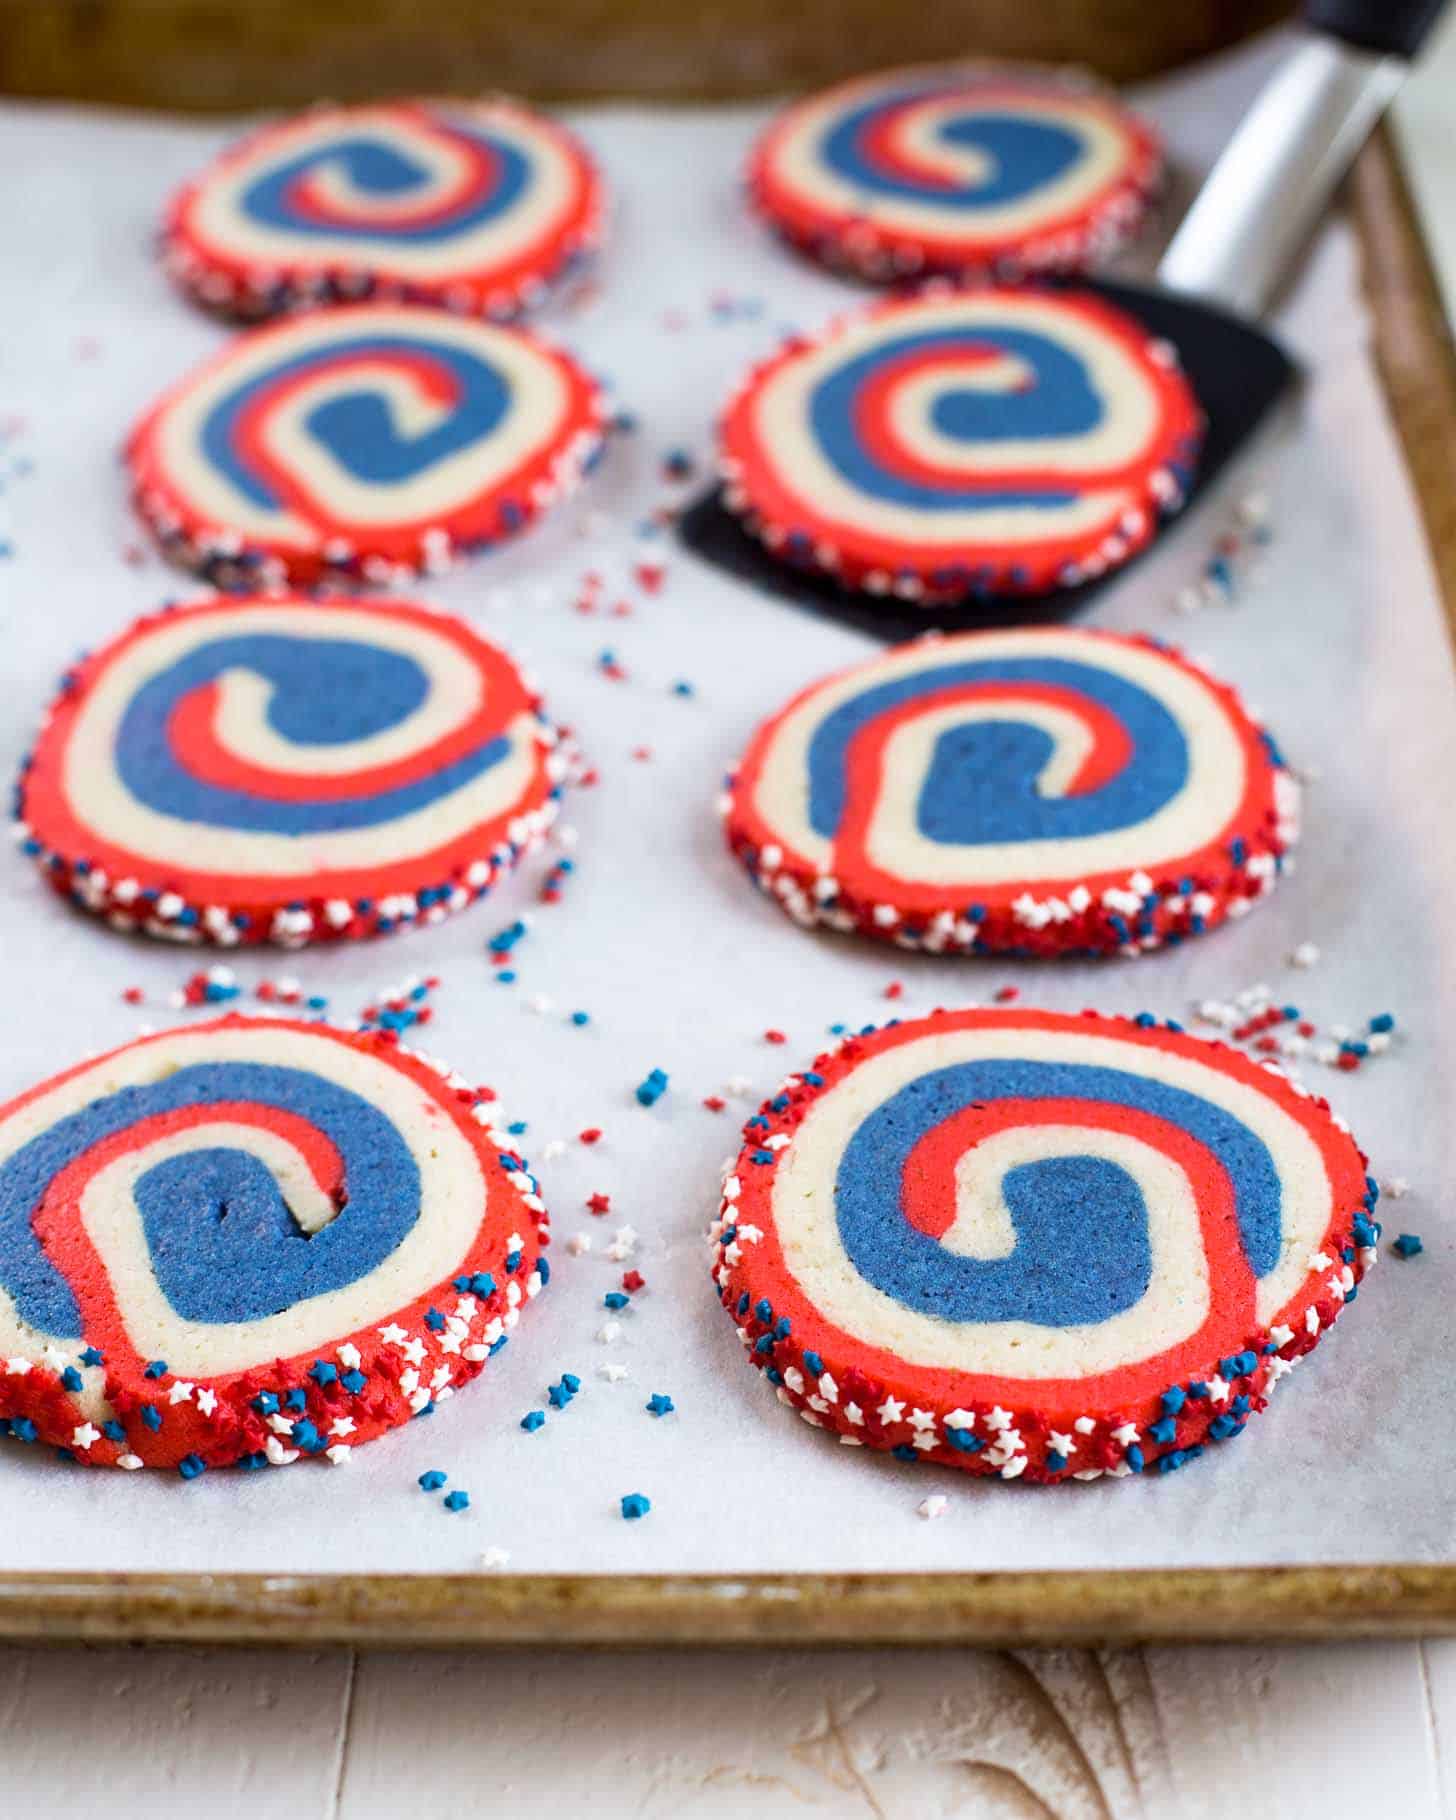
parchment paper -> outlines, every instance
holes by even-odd
[[[600,767],[603,782],[570,803],[578,870],[562,905],[533,905],[544,861],[491,902],[432,932],[288,960],[269,951],[236,962],[245,984],[293,970],[346,1018],[378,987],[427,970],[444,977],[429,1047],[500,1089],[537,1159],[548,1139],[571,1138],[568,1155],[541,1167],[557,1233],[554,1284],[480,1383],[407,1431],[362,1450],[351,1466],[203,1477],[81,1471],[14,1446],[0,1452],[0,1569],[462,1570],[499,1545],[517,1570],[967,1569],[1452,1557],[1456,1470],[1448,1398],[1452,1338],[1449,1123],[1455,1065],[1446,954],[1455,868],[1456,706],[1450,655],[1407,481],[1369,364],[1351,234],[1332,226],[1279,323],[1312,371],[1299,408],[1256,466],[1275,496],[1276,541],[1238,604],[1179,619],[1170,602],[1199,569],[1250,471],[1246,467],[1095,610],[1095,622],[1178,637],[1245,688],[1297,762],[1315,771],[1296,876],[1242,925],[1137,963],[1024,967],[927,959],[802,933],[752,891],[722,848],[712,806],[718,780],[759,718],[807,680],[871,650],[859,635],[770,601],[679,556],[662,593],[622,620],[573,611],[577,577],[598,565],[615,600],[637,520],[661,498],[660,457],[675,445],[705,455],[713,411],[740,370],[789,324],[811,326],[855,294],[787,254],[743,212],[736,177],[760,112],[607,111],[580,117],[618,199],[599,294],[547,321],[613,382],[642,427],[616,445],[579,503],[505,551],[424,588],[524,655]],[[999,1486],[838,1448],[787,1415],[751,1370],[709,1289],[701,1237],[746,1104],[715,1118],[698,1100],[740,1072],[765,1091],[817,1049],[829,1022],[883,1015],[890,980],[905,982],[901,1013],[985,997],[1008,979],[1047,1005],[1184,1013],[1191,999],[1266,979],[1324,1022],[1395,1012],[1402,1044],[1353,1078],[1310,1068],[1386,1173],[1414,1185],[1388,1218],[1425,1236],[1421,1259],[1384,1262],[1332,1338],[1241,1439],[1177,1476],[1046,1491]],[[0,363],[1,466],[13,548],[1,565],[4,696],[0,770],[11,773],[67,660],[161,599],[195,590],[155,556],[129,567],[122,546],[136,539],[115,454],[130,420],[225,332],[173,295],[149,252],[162,198],[234,129],[12,106],[0,112]],[[129,942],[60,908],[18,857],[0,864],[0,1097],[134,1031],[196,963],[189,953]],[[1150,95],[1190,190],[1268,64],[1268,43]],[[622,1268],[601,1255],[621,1222],[642,1234],[636,1262],[648,1280],[612,1346],[593,1339]],[[528,904],[537,911],[513,989],[492,981],[488,936]],[[564,1369],[581,1374],[583,1393],[533,1437],[516,1426]],[[469,1514],[448,1515],[414,1483],[431,1466],[473,1495]],[[670,1072],[670,1092],[646,1112],[631,1089],[654,1066]],[[1285,957],[1306,938],[1321,944],[1321,966],[1293,973]],[[623,1523],[617,1499],[634,1490],[653,1499],[647,1521]],[[935,1490],[951,1495],[942,1521],[918,1522],[916,1504]],[[642,1407],[652,1391],[671,1393],[677,1413],[656,1421]],[[606,647],[629,673],[613,683],[596,666]],[[589,1228],[596,1251],[573,1259],[565,1241]],[[584,1211],[593,1190],[613,1197],[607,1220]],[[120,1002],[129,983],[146,989],[143,1013]],[[619,1385],[596,1375],[609,1359],[631,1370]],[[573,1140],[589,1124],[607,1133],[592,1151]]]

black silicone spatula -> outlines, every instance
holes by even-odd
[[[1295,375],[1289,355],[1257,324],[1329,203],[1330,195],[1399,86],[1445,0],[1305,0],[1302,38],[1249,110],[1170,244],[1152,286],[1076,281],[1098,292],[1178,348],[1184,368],[1207,417],[1207,430],[1189,506],[1249,439]],[[742,529],[714,489],[689,508],[680,524],[681,539],[702,558],[779,598],[824,612],[892,641],[914,636],[935,625],[946,629],[1066,619],[1122,574],[1033,598],[1006,597],[931,608],[849,592],[819,573],[790,567]]]

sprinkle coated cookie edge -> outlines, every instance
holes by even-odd
[[[562,795],[578,764],[575,748],[547,714],[534,685],[510,657],[453,614],[420,603],[379,598],[315,600],[272,591],[244,597],[222,595],[171,605],[140,617],[106,645],[82,658],[63,676],[15,782],[12,833],[20,853],[34,862],[48,885],[68,903],[102,918],[121,934],[143,934],[181,945],[206,944],[226,948],[269,943],[289,950],[331,941],[369,938],[409,927],[431,925],[483,899],[530,854],[540,848],[558,818]],[[472,850],[441,877],[422,875],[408,887],[372,892],[300,891],[295,877],[270,896],[250,888],[246,904],[228,896],[226,878],[211,878],[208,886],[140,854],[126,855],[127,864],[111,871],[73,837],[60,838],[35,811],[36,782],[64,758],[66,735],[89,691],[114,656],[135,641],[184,617],[295,604],[317,611],[362,609],[387,616],[394,608],[487,648],[515,671],[536,722],[539,770],[530,792],[511,813],[482,828]],[[379,874],[398,867],[380,862]]]
[[[198,174],[178,188],[167,206],[159,238],[163,267],[182,293],[199,306],[242,324],[255,324],[284,313],[367,300],[416,303],[497,322],[513,322],[539,305],[550,291],[595,259],[605,240],[608,199],[600,168],[581,140],[561,123],[505,96],[474,104],[494,114],[501,111],[546,137],[575,172],[578,188],[574,206],[535,258],[518,260],[500,268],[464,269],[436,282],[422,282],[390,269],[386,261],[321,260],[304,255],[260,264],[198,231],[193,222],[197,200],[217,176],[231,173],[267,151],[295,127],[323,118],[377,113],[381,108],[405,118],[452,105],[447,98],[422,97],[400,102],[347,107],[322,106],[260,128],[233,142]]]
[[[336,525],[311,507],[303,513],[310,534],[307,542],[283,542],[246,534],[197,502],[167,466],[161,448],[167,418],[201,388],[217,381],[238,361],[300,332],[368,325],[375,313],[396,319],[399,311],[414,313],[423,331],[433,318],[455,323],[456,317],[420,306],[355,301],[283,317],[249,329],[175,381],[137,421],[122,447],[134,509],[167,558],[218,588],[246,591],[288,585],[402,586],[419,577],[445,575],[469,557],[522,534],[550,509],[571,497],[605,454],[611,417],[603,387],[569,354],[536,331],[479,321],[479,329],[509,337],[558,371],[570,394],[573,420],[517,470],[494,478],[485,492],[441,512],[396,523],[384,521],[360,528]]]
[[[1250,1416],[1265,1409],[1276,1384],[1318,1345],[1377,1260],[1376,1184],[1366,1172],[1367,1159],[1324,1099],[1305,1092],[1276,1068],[1152,1019],[1028,1012],[1021,1010],[938,1011],[910,1024],[868,1025],[817,1057],[811,1068],[789,1076],[745,1127],[743,1148],[729,1169],[710,1236],[714,1295],[731,1318],[750,1364],[767,1378],[781,1404],[846,1445],[888,1451],[907,1463],[932,1463],[995,1478],[1041,1484],[1176,1471],[1214,1443],[1238,1437]],[[1048,1417],[1045,1398],[1007,1391],[991,1400],[967,1393],[969,1374],[937,1371],[938,1392],[927,1391],[930,1372],[876,1364],[867,1372],[856,1361],[867,1350],[815,1311],[785,1270],[772,1213],[773,1180],[807,1114],[863,1061],[907,1038],[973,1023],[1023,1025],[1029,1019],[1045,1027],[1113,1035],[1209,1062],[1272,1098],[1309,1129],[1318,1125],[1339,1165],[1333,1215],[1301,1289],[1272,1325],[1251,1325],[1238,1351],[1208,1359],[1200,1370],[1133,1405]],[[801,1319],[785,1319],[781,1307],[791,1298]]]
[[[959,289],[945,279],[932,279],[906,294],[882,298],[841,313],[813,332],[793,335],[747,371],[719,414],[717,470],[724,504],[746,531],[786,566],[827,577],[846,591],[930,608],[1006,598],[1032,598],[1063,587],[1082,586],[1122,567],[1151,543],[1162,521],[1181,511],[1197,467],[1206,422],[1174,348],[1094,293],[1033,284],[1017,287],[981,284]],[[956,551],[883,535],[867,525],[825,512],[784,469],[780,454],[758,428],[759,405],[797,369],[835,352],[857,334],[902,324],[908,332],[942,305],[1003,300],[1015,309],[1046,307],[1073,319],[1137,366],[1157,399],[1161,419],[1150,445],[1136,461],[1125,507],[1095,527],[1075,532],[1049,530],[1042,539],[968,541]]]
[[[535,1178],[508,1135],[494,1129],[493,1105],[446,1065],[402,1046],[391,1032],[346,1032],[315,1023],[229,1015],[210,1023],[154,1033],[48,1079],[0,1109],[1,1125],[31,1102],[125,1054],[179,1038],[204,1044],[213,1034],[275,1030],[298,1033],[382,1059],[421,1089],[427,1101],[459,1130],[481,1167],[489,1194],[484,1220],[452,1274],[396,1310],[387,1321],[348,1333],[308,1353],[209,1378],[175,1373],[160,1359],[124,1375],[89,1339],[68,1351],[50,1343],[0,1358],[0,1424],[13,1439],[54,1445],[78,1463],[122,1468],[165,1467],[193,1479],[209,1467],[286,1465],[311,1456],[344,1465],[356,1447],[430,1410],[478,1375],[518,1322],[520,1310],[550,1279],[542,1248],[549,1243],[549,1219]]]
[[[1299,833],[1300,789],[1275,743],[1248,712],[1237,690],[1159,639],[1085,628],[1021,628],[1018,637],[1051,643],[1069,636],[1152,651],[1197,677],[1219,701],[1238,730],[1250,760],[1268,774],[1267,801],[1247,826],[1233,827],[1221,855],[1205,854],[1194,877],[1173,863],[1116,876],[1027,880],[975,891],[936,894],[917,888],[913,904],[856,892],[851,882],[812,863],[762,818],[752,799],[752,782],[777,729],[793,712],[828,686],[861,671],[870,678],[886,661],[877,657],[810,684],[759,725],[717,800],[726,842],[757,888],[803,928],[824,928],[930,953],[1009,956],[1100,955],[1133,958],[1240,919],[1276,886]],[[973,645],[992,634],[928,634],[919,649]]]
[[[1112,258],[1138,237],[1165,189],[1166,173],[1162,136],[1147,120],[1126,107],[1115,92],[1089,76],[1042,66],[964,62],[879,72],[803,96],[780,111],[755,141],[745,171],[745,187],[752,210],[794,250],[824,265],[875,283],[890,284],[938,274],[965,283],[990,279],[1014,281],[1030,275],[1082,272]],[[1088,205],[1043,226],[991,238],[930,236],[875,217],[873,210],[826,211],[779,171],[780,148],[810,111],[891,89],[894,82],[958,72],[972,85],[991,83],[1004,90],[1092,107],[1116,122],[1127,148],[1124,169]]]

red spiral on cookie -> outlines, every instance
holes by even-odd
[[[804,1418],[850,1441],[1009,1479],[1051,1480],[1178,1468],[1212,1441],[1233,1438],[1290,1366],[1321,1339],[1375,1259],[1374,1193],[1360,1152],[1326,1106],[1245,1057],[1156,1022],[1017,1010],[951,1012],[860,1033],[789,1080],[747,1125],[744,1148],[727,1178],[716,1232],[714,1280],[751,1359]]]
[[[777,116],[753,150],[748,182],[757,206],[788,239],[815,257],[880,282],[932,272],[964,278],[1079,269],[1109,255],[1135,233],[1161,180],[1161,146],[1156,133],[1103,90],[1044,71],[949,64],[879,72],[802,99]]]
[[[42,1084],[0,1111],[0,1415],[16,1439],[54,1443],[87,1464],[175,1466],[190,1478],[209,1466],[282,1464],[321,1453],[342,1464],[355,1446],[445,1400],[478,1373],[550,1274],[539,1254],[547,1222],[533,1176],[464,1081],[376,1036],[354,1036],[314,1024],[230,1018],[137,1041]]]
[[[404,305],[371,304],[324,310],[244,334],[168,392],[134,430],[127,451],[138,508],[172,556],[219,580],[257,584],[348,577],[377,581],[447,568],[458,555],[511,538],[574,487],[600,451],[605,419],[601,390],[569,356],[520,331]]]
[[[174,278],[203,303],[251,318],[321,302],[376,297],[441,305],[464,314],[506,318],[540,300],[550,284],[595,250],[600,241],[604,204],[601,180],[587,152],[565,128],[506,100],[439,100],[318,109],[264,129],[229,150],[174,198],[165,228],[165,258]]]
[[[822,570],[852,588],[929,604],[1076,586],[1128,560],[1151,539],[1160,516],[1182,504],[1203,432],[1201,414],[1170,346],[1094,295],[1069,291],[984,289],[959,293],[930,288],[832,323],[819,337],[791,342],[752,373],[728,406],[719,435],[726,504],[785,562]]]
[[[1060,627],[928,637],[810,686],[759,727],[722,801],[727,839],[758,885],[797,920],[940,952],[1142,953],[1242,915],[1273,888],[1298,829],[1299,790],[1272,738],[1252,720],[1234,693],[1176,652],[1149,639]]]
[[[541,839],[555,817],[568,762],[556,730],[513,660],[453,617],[405,602],[261,596],[209,600],[147,617],[68,674],[20,780],[17,804],[19,838],[56,891],[120,929],[227,946],[270,940],[294,947],[319,939],[371,935],[439,918],[480,898]]]

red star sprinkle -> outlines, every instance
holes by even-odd
[[[590,1212],[599,1216],[604,1215],[610,1211],[610,1196],[601,1192],[594,1192],[587,1198],[586,1205]]]
[[[629,1293],[634,1293],[645,1287],[645,1280],[636,1269],[625,1272],[622,1278],[622,1288]]]

